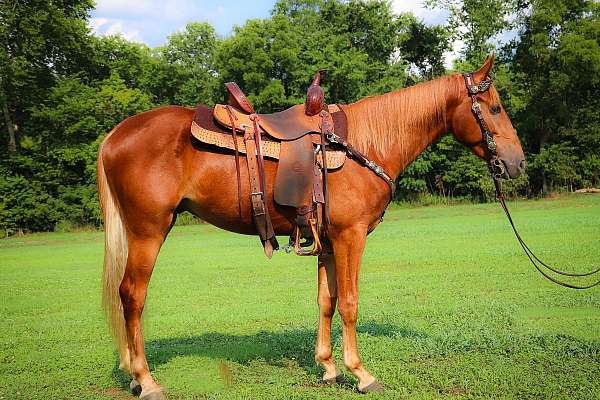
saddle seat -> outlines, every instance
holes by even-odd
[[[296,140],[309,133],[316,133],[320,132],[320,115],[309,116],[304,113],[304,105],[300,104],[291,107],[283,111],[270,114],[257,114],[258,118],[258,124],[264,133],[274,139],[282,141],[291,141]],[[250,118],[250,115],[234,107],[230,107],[234,117],[236,128],[239,132],[243,132],[246,127],[252,127],[253,123]],[[217,104],[214,109],[214,118],[221,124],[230,129],[232,129],[230,116],[226,105]]]

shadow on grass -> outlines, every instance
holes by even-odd
[[[180,356],[197,356],[208,357],[220,360],[228,360],[245,365],[255,360],[262,360],[271,365],[285,368],[290,359],[295,360],[299,366],[311,374],[320,376],[322,372],[315,362],[314,357],[314,349],[316,338],[316,329],[300,328],[280,332],[273,332],[263,331],[250,335],[234,335],[215,332],[210,332],[195,336],[159,339],[146,342],[145,348],[150,370],[154,370],[161,365],[168,363],[172,358]],[[424,338],[426,334],[408,327],[399,327],[389,324],[370,321],[357,326],[357,332],[378,337],[401,337]],[[118,354],[112,374],[122,387],[129,387],[129,378],[118,369]],[[340,340],[341,330],[332,331],[332,344]]]
[[[427,368],[430,363],[448,362],[452,357],[466,355],[482,355],[484,361],[490,357],[509,358],[526,368],[538,368],[547,369],[550,364],[559,370],[572,367],[574,358],[585,365],[590,362],[595,363],[600,353],[600,340],[586,340],[562,334],[526,334],[515,332],[496,335],[492,341],[488,335],[464,335],[461,330],[450,330],[442,334],[432,335],[404,324],[400,326],[372,321],[357,326],[357,332],[363,336],[405,339],[409,345],[415,345],[415,349],[405,367]],[[247,366],[257,360],[279,368],[288,369],[291,361],[317,380],[322,372],[314,361],[315,329],[302,327],[278,332],[263,331],[248,335],[235,335],[216,332],[210,332],[194,336],[158,339],[146,342],[146,353],[151,371],[155,370],[175,358],[189,356],[207,357],[217,360],[226,360]],[[130,378],[118,369],[118,356],[115,354],[115,363],[113,371],[114,379],[124,389],[128,387]],[[336,346],[341,340],[341,333],[339,328],[332,332],[332,341]],[[352,378],[342,386],[354,390],[355,382]],[[554,379],[569,378],[564,373],[556,372]],[[419,364],[425,362],[424,366]]]

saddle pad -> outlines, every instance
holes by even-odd
[[[221,132],[208,129],[201,126],[194,120],[191,125],[191,132],[193,136],[201,142],[223,148],[233,150],[235,149],[231,133]],[[261,141],[261,148],[263,156],[278,160],[281,150],[281,143],[263,138]],[[327,158],[328,170],[340,168],[344,163],[346,156],[346,152],[339,150],[327,150]],[[245,154],[246,148],[244,140],[241,135],[236,136],[239,152]],[[317,162],[322,165],[321,153],[317,154]],[[315,141],[317,142],[321,141],[319,135],[314,135]]]

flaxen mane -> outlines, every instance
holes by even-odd
[[[446,103],[448,98],[460,92],[459,81],[456,75],[443,77],[410,87],[397,90],[383,95],[367,97],[343,108],[348,118],[349,134],[349,142],[359,150],[366,153],[370,150],[375,150],[379,156],[386,156],[392,144],[400,143],[402,156],[406,155],[412,147],[422,143],[426,145],[432,141],[427,135],[433,128],[445,123],[446,111]]]

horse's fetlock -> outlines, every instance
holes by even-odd
[[[317,349],[315,355],[315,359],[317,363],[321,363],[323,362],[330,361],[332,357],[332,353],[331,349],[324,348],[322,349]]]

